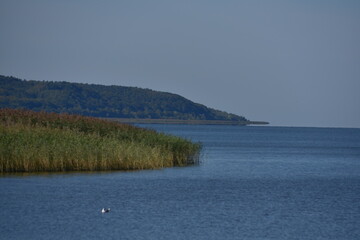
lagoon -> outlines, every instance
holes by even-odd
[[[1,239],[360,239],[360,129],[320,128],[303,128],[244,126],[178,125],[143,124],[140,126],[180,136],[203,144],[201,163],[193,166],[129,172],[68,173],[64,174],[0,175],[0,233]],[[102,207],[111,208],[111,213],[101,214]]]

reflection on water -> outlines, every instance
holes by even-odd
[[[104,174],[109,174],[123,172],[134,172],[137,170],[119,171],[116,170],[112,171],[76,171],[56,172],[16,172],[4,173],[0,173],[0,177],[53,177],[66,176],[73,177],[71,176],[91,175],[95,175],[93,176]]]

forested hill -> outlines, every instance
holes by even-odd
[[[62,82],[38,81],[28,81],[0,75],[0,108],[13,108],[17,109],[22,108],[38,111],[78,114],[88,116],[112,118],[160,119],[204,120],[215,120],[248,121],[243,117],[212,109],[200,104],[195,103],[179,95],[134,87],[110,86]]]

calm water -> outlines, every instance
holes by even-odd
[[[360,129],[302,128],[170,125],[142,125],[161,131],[178,135],[203,143],[202,163],[198,166],[147,171],[99,173],[95,174],[83,173],[18,176],[0,176],[0,239],[208,239],[360,239]],[[107,214],[100,214],[101,207],[111,207],[111,212]]]

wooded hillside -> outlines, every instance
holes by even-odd
[[[87,116],[115,118],[156,119],[208,120],[217,120],[248,121],[243,117],[212,109],[200,104],[191,101],[179,95],[134,87],[112,86],[63,82],[39,81],[28,81],[0,75],[0,108],[29,109],[29,110],[62,113],[78,114]]]

